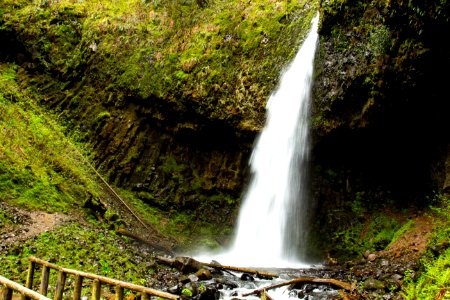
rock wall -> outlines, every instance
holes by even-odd
[[[450,51],[441,42],[444,32],[449,32],[449,3],[445,1],[352,1],[321,1],[322,22],[320,32],[320,49],[317,56],[313,117],[314,155],[312,179],[315,199],[318,203],[318,223],[322,223],[321,227],[329,228],[326,224],[342,224],[342,229],[353,221],[357,208],[364,207],[367,213],[382,209],[410,208],[428,205],[433,193],[443,191],[445,176],[445,160],[448,155],[448,102],[446,98],[446,79],[444,75],[450,66]],[[337,229],[331,232],[324,229],[324,233],[329,243]]]

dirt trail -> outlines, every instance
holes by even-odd
[[[3,248],[9,244],[27,240],[44,232],[52,229],[57,225],[62,223],[70,219],[69,216],[59,213],[50,213],[37,211],[29,212],[18,208],[12,207],[2,204],[0,207],[1,210],[6,210],[13,219],[12,224],[8,224],[0,228],[0,247]]]

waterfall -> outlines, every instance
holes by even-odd
[[[236,236],[232,247],[229,252],[215,257],[219,262],[227,264],[251,267],[276,267],[297,265],[304,260],[305,242],[307,237],[308,209],[308,202],[306,188],[306,164],[308,160],[309,146],[308,140],[309,126],[310,95],[313,71],[313,64],[318,38],[317,30],[319,16],[313,19],[310,31],[292,62],[282,75],[279,86],[271,96],[267,104],[267,118],[266,123],[256,142],[250,159],[251,175],[251,180],[241,206],[238,220]]]

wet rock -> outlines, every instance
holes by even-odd
[[[400,281],[403,277],[402,275],[398,274],[394,274],[390,277],[395,281]]]
[[[253,281],[255,280],[251,275],[247,273],[243,273],[241,276],[241,280],[248,281]]]
[[[364,289],[370,290],[374,290],[383,289],[385,288],[385,286],[383,282],[376,279],[370,278],[366,280],[363,285]]]
[[[381,260],[381,266],[389,266],[389,261],[385,259]]]
[[[216,283],[221,284],[227,287],[233,289],[233,288],[237,288],[239,287],[238,283],[237,283],[233,281],[223,277],[219,277],[214,279]]]
[[[199,280],[208,280],[212,278],[212,275],[210,271],[206,269],[203,268],[199,270],[194,274],[198,277]]]
[[[168,288],[167,291],[172,294],[179,294],[181,291],[181,289],[179,285],[175,285],[175,286]]]
[[[179,277],[179,281],[183,284],[190,282],[190,280],[189,276],[185,275]]]
[[[315,286],[308,284],[306,286],[305,284],[303,291],[304,289],[305,293],[309,293],[313,291],[315,287]]]
[[[192,274],[188,276],[190,282],[197,282],[199,281],[199,277],[198,277],[194,274]]]
[[[199,299],[202,300],[216,300],[220,299],[220,292],[215,287],[208,285],[205,289],[200,295]]]

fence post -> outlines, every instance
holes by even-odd
[[[81,294],[82,288],[83,277],[79,275],[76,275],[75,278],[74,292],[73,296],[73,300],[79,300],[81,298]]]
[[[49,276],[50,268],[49,268],[45,265],[43,265],[42,268],[41,281],[39,293],[45,296],[47,296],[49,280]]]
[[[5,285],[2,289],[1,296],[1,300],[11,300],[12,298],[13,290],[10,288],[6,286]]]
[[[66,279],[66,274],[61,267],[59,270],[58,276],[55,293],[54,298],[54,300],[62,300],[63,293]]]
[[[94,281],[93,279],[92,290],[91,300],[98,300],[100,299],[101,289],[101,282],[97,279],[95,279]]]
[[[35,262],[30,262],[27,274],[26,282],[25,287],[29,289],[32,289],[33,281],[34,276]],[[26,296],[22,294],[21,297],[22,300],[27,300],[30,299]]]
[[[119,286],[116,286],[115,289],[115,300],[123,300],[124,295],[124,291],[123,287]]]

